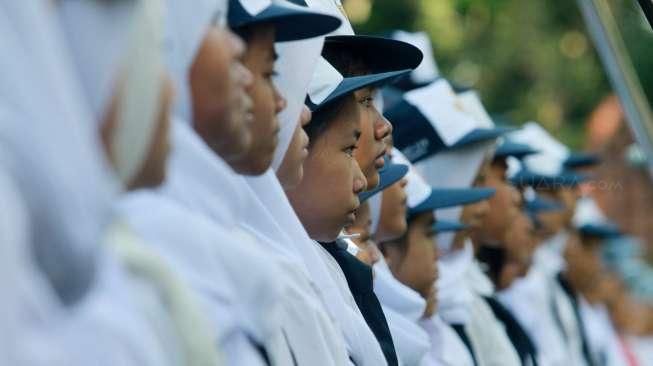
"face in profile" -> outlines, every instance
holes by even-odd
[[[371,213],[369,204],[365,203],[361,204],[357,212],[356,219],[352,225],[346,228],[346,231],[350,234],[358,234],[359,236],[352,239],[359,249],[359,251],[356,256],[360,260],[372,267],[379,259],[378,249],[377,248],[371,237]]]
[[[477,186],[481,187],[494,188],[497,192],[487,201],[489,205],[488,210],[491,214],[483,216],[480,226],[472,232],[473,239],[478,242],[502,242],[506,239],[504,236],[507,230],[519,213],[519,209],[521,200],[521,196],[514,186],[510,185],[506,178],[506,174],[507,166],[504,160],[496,160],[484,168],[484,182]]]
[[[361,137],[358,148],[355,153],[355,157],[364,173],[368,183],[367,189],[372,189],[378,186],[380,180],[379,171],[384,165],[384,157],[388,148],[386,139],[392,132],[392,126],[388,120],[379,112],[373,104],[374,98],[374,89],[366,88],[355,92],[355,96],[357,101],[357,106],[360,111],[361,123]]]
[[[247,92],[253,83],[252,75],[243,65],[241,61],[245,51],[245,46],[241,39],[227,29],[222,29],[215,27],[209,27],[202,41],[190,70],[189,78],[192,100],[193,125],[196,131],[210,148],[230,165],[247,152],[252,142],[251,130],[252,116],[252,102]]]
[[[343,228],[354,223],[359,204],[358,195],[366,188],[366,180],[354,156],[355,151],[361,134],[360,119],[356,115],[356,102],[353,96],[344,101],[341,108],[333,119],[327,122],[322,132],[310,142],[309,153],[304,164],[304,177],[296,188],[287,192],[288,197],[300,220],[313,240],[325,242],[334,241]]]
[[[282,162],[277,172],[277,176],[285,191],[293,189],[299,184],[303,177],[303,165],[305,160],[308,155],[309,139],[303,127],[307,125],[311,119],[311,113],[308,107],[304,106],[300,116],[300,120],[295,129],[292,138]]]
[[[286,102],[277,89],[273,81],[275,74],[274,68],[277,57],[274,47],[275,29],[272,25],[258,25],[251,29],[247,37],[247,48],[243,60],[244,64],[253,76],[253,82],[248,91],[253,103],[253,120],[250,126],[252,141],[248,150],[241,158],[235,159],[234,164],[235,169],[238,173],[248,175],[261,175],[270,167],[278,142],[278,134],[280,127],[277,116],[286,106]]]
[[[526,275],[530,267],[532,260],[532,256],[536,247],[535,240],[535,235],[533,225],[529,217],[522,212],[517,217],[506,233],[506,239],[504,246],[506,253],[506,259],[504,265],[500,271],[497,286],[500,289],[507,289],[516,280]]]
[[[437,249],[434,241],[436,233],[433,227],[435,220],[434,216],[432,212],[425,212],[415,216],[409,223],[407,232],[404,238],[399,242],[390,242],[384,246],[384,253],[389,266],[396,278],[404,284],[416,291],[426,298],[430,295],[438,275],[437,266]]]
[[[382,191],[382,198],[380,219],[377,231],[374,235],[376,241],[383,242],[396,239],[404,235],[407,229],[406,215],[407,207],[407,196],[405,192],[405,188],[407,184],[407,180],[404,178]]]

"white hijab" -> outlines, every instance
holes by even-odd
[[[0,139],[7,153],[8,168],[25,199],[29,224],[33,229],[30,244],[37,263],[63,301],[68,304],[80,299],[94,280],[98,240],[110,217],[109,201],[115,190],[103,161],[95,128],[88,121],[92,119],[91,113],[81,101],[83,93],[72,72],[59,29],[48,1],[37,0],[26,2],[2,2],[0,16],[5,17],[1,23],[3,41],[0,47],[1,54],[13,56],[3,58],[0,63],[3,72],[0,76],[0,102],[11,108],[14,118],[0,124]]]
[[[157,249],[194,288],[204,301],[228,363],[243,364],[262,361],[248,342],[249,336],[269,350],[277,345],[274,336],[281,329],[280,306],[282,288],[276,281],[282,277],[274,263],[257,249],[258,241],[237,226],[249,195],[242,180],[234,174],[230,167],[210,150],[192,128],[192,110],[188,74],[200,45],[211,23],[223,24],[226,16],[226,0],[203,0],[190,3],[170,0],[168,4],[168,17],[166,23],[166,62],[176,85],[178,98],[173,113],[175,117],[172,122],[172,149],[169,161],[167,182],[158,194],[142,192],[130,195],[122,204],[123,211],[137,232]],[[273,352],[270,356],[274,361],[277,354]],[[164,225],[170,230],[161,230]]]

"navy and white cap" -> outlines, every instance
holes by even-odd
[[[397,164],[393,163],[386,158],[386,164],[383,169],[379,171],[380,178],[380,182],[378,186],[371,190],[363,192],[359,194],[359,199],[361,203],[366,202],[369,198],[382,191],[401,180],[408,173],[409,167],[404,164]]]
[[[573,224],[581,235],[590,237],[594,237],[605,240],[622,236],[623,234],[617,225],[608,220],[595,201],[590,197],[584,197],[578,200],[576,209],[573,220]]]
[[[537,154],[537,150],[526,144],[517,143],[508,138],[503,138],[496,150],[494,156],[495,159],[506,159],[509,157],[513,157],[519,159],[521,159],[529,155]]]
[[[407,215],[410,217],[423,212],[433,211],[439,209],[459,206],[478,202],[492,197],[496,191],[489,188],[444,188],[442,189],[431,187],[410,163],[404,155],[395,148],[393,151],[393,163],[409,165],[409,169],[406,176],[407,184],[405,189],[407,197]]]
[[[373,74],[346,78],[327,61],[322,56],[317,62],[316,68],[309,86],[309,91],[306,100],[306,104],[312,112],[317,112],[329,105],[338,101],[356,91],[368,87],[379,87],[393,82],[410,72],[410,69]]]
[[[341,20],[337,17],[299,5],[283,0],[229,0],[228,22],[230,27],[236,30],[243,27],[253,26],[263,24],[272,24],[276,30],[276,41],[280,42],[306,39],[327,34],[341,27]]]
[[[436,222],[433,226],[433,230],[437,233],[445,233],[456,232],[468,229],[470,227],[464,224],[459,221],[449,220],[441,220],[436,218]]]
[[[588,175],[574,172],[565,168],[564,162],[571,156],[568,148],[557,140],[538,124],[534,122],[525,123],[523,128],[511,133],[508,137],[513,141],[528,145],[539,152],[525,157],[520,162],[515,159],[508,159],[509,170],[508,175],[512,183],[518,186],[533,186],[554,188],[559,187],[574,186],[590,179]]]
[[[404,94],[401,101],[385,113],[386,118],[394,123],[393,137],[395,146],[401,150],[411,162],[418,162],[441,151],[466,147],[476,143],[493,140],[511,130],[503,127],[495,127],[475,92],[469,91],[457,95],[446,79],[439,79],[427,86],[410,91]]]

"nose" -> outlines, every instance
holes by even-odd
[[[367,186],[367,182],[365,177],[357,162],[354,159],[353,162],[354,177],[353,184],[353,192],[357,195],[366,190]]]
[[[312,119],[312,113],[309,108],[308,108],[305,104],[302,109],[301,115],[300,117],[301,125],[302,127],[307,125]]]
[[[384,140],[387,136],[390,136],[393,130],[392,124],[381,114],[377,110],[378,115],[378,119],[376,119],[374,128],[375,138],[376,140],[380,141]]]
[[[276,104],[275,107],[275,114],[278,114],[282,111],[287,107],[287,100],[281,95],[276,87],[274,88]]]

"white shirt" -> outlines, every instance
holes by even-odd
[[[490,366],[521,366],[521,361],[508,336],[503,323],[496,318],[493,311],[484,298],[484,296],[491,296],[494,290],[494,286],[481,269],[479,262],[475,261],[467,272],[466,280],[466,284],[472,291],[474,295],[474,299],[471,310],[471,320],[465,325],[465,329],[470,339],[471,344],[475,351],[478,364],[481,366],[485,365]]]

